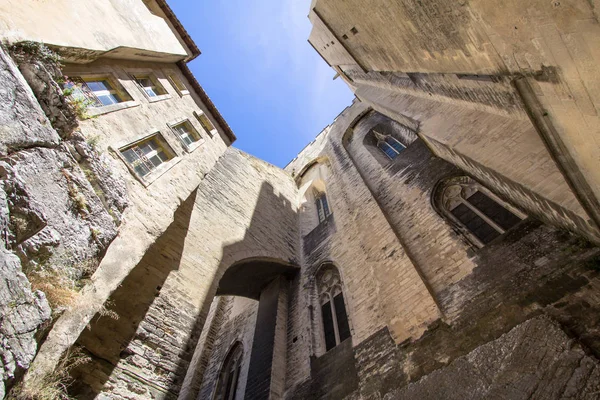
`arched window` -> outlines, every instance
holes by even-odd
[[[450,178],[443,182],[439,183],[434,193],[434,203],[442,214],[456,224],[477,247],[482,247],[501,235],[527,217],[519,211],[502,201],[479,184],[466,176]]]
[[[331,214],[328,203],[326,193],[324,192],[315,192],[315,200],[319,222],[321,223]]]
[[[243,349],[241,343],[236,342],[231,349],[226,357],[222,367],[217,385],[217,389],[215,393],[214,400],[234,400],[236,396],[243,354]]]
[[[377,142],[377,147],[389,158],[393,160],[403,151],[406,147],[391,135],[385,135],[377,131],[373,130],[373,134]]]
[[[326,351],[330,350],[351,336],[339,272],[335,266],[331,265],[326,265],[320,269],[316,277],[318,294],[320,306],[323,337]]]

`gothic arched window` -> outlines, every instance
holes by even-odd
[[[513,227],[527,216],[509,205],[505,204],[499,199],[476,182],[465,176],[449,179],[439,184],[434,193],[434,203],[442,214],[457,225],[473,243],[481,248]]]
[[[234,400],[236,396],[243,354],[243,349],[241,343],[236,342],[231,349],[226,357],[222,367],[217,385],[217,389],[215,393],[214,400]]]
[[[326,192],[315,192],[315,200],[317,211],[319,222],[320,223],[324,221],[331,214],[327,199]]]
[[[343,294],[341,281],[339,273],[336,267],[332,265],[326,265],[320,269],[317,275],[317,286],[321,317],[323,337],[326,351],[330,350],[351,336],[347,313]]]
[[[373,129],[373,134],[377,142],[377,147],[389,158],[393,160],[403,151],[406,147],[391,135],[385,135],[374,130]]]

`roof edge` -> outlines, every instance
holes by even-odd
[[[185,77],[191,84],[194,90],[211,113],[230,141],[231,145],[237,138],[231,128],[224,118],[218,110],[215,105],[199,83],[188,66],[185,61],[180,61],[176,64],[179,66]]]
[[[158,5],[168,18],[171,22],[183,40],[186,45],[192,53],[185,61],[191,61],[197,57],[202,53],[187,31],[183,26],[173,11],[168,4],[166,0],[155,0]]]

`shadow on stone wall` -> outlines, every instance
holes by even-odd
[[[108,300],[103,311],[93,317],[89,326],[76,341],[94,360],[71,373],[75,381],[69,391],[78,399],[105,398],[119,398],[146,399],[152,396],[165,399],[176,398],[181,389],[214,296],[228,294],[258,298],[263,287],[282,274],[287,276],[295,274],[298,243],[296,213],[290,201],[275,192],[271,184],[263,182],[244,237],[241,241],[223,246],[223,256],[212,281],[208,293],[199,313],[193,304],[197,302],[185,290],[178,290],[178,280],[185,275],[170,277],[175,270],[180,273],[190,266],[182,262],[184,243],[189,232],[193,212],[202,212],[204,202],[216,204],[223,200],[199,189],[183,202],[175,214],[174,221],[148,251],[141,261]],[[185,388],[188,398],[195,398],[205,371],[196,370]],[[199,280],[198,285],[208,284]],[[243,219],[238,223],[245,224]]]
[[[223,257],[212,282],[211,293],[197,319],[195,331],[188,343],[188,347],[195,348],[214,296],[239,296],[260,300],[262,291],[278,277],[283,276],[287,279],[292,279],[297,275],[298,269],[299,239],[297,217],[297,212],[288,199],[275,193],[273,186],[269,183],[263,182],[251,219],[243,240],[223,246]],[[186,399],[207,398],[211,396],[217,381],[221,364],[231,346],[212,346],[218,340],[216,336],[208,337],[203,347],[210,350],[201,355],[202,359],[190,369],[183,388],[172,386],[171,391],[181,392],[180,398]],[[180,360],[182,374],[186,372],[189,361]],[[243,357],[250,357],[253,349],[247,349]],[[258,329],[264,328],[270,331],[272,327],[260,327],[257,322]],[[243,391],[244,387],[238,387],[239,392]],[[240,381],[245,381],[245,377],[239,377]],[[275,238],[275,245],[269,242]],[[266,337],[274,332],[267,332]],[[270,370],[270,366],[263,367]]]
[[[70,391],[80,399],[93,398],[104,389],[119,361],[128,358],[133,365],[143,369],[149,362],[144,351],[132,339],[144,340],[144,335],[138,332],[141,328],[145,331],[150,331],[159,336],[164,336],[165,332],[157,332],[146,320],[149,309],[157,300],[163,285],[171,272],[179,268],[183,251],[184,240],[188,230],[196,196],[195,190],[182,204],[175,213],[173,222],[150,248],[140,262],[131,272],[105,304],[105,309],[92,318],[88,328],[82,332],[76,343],[92,356],[93,365],[87,364],[72,373],[73,377],[76,381]],[[173,355],[171,362],[176,362],[177,355]]]

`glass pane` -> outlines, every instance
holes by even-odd
[[[405,149],[405,147],[398,141],[394,138],[388,136],[387,138],[386,136],[386,142],[394,149],[399,153]]]
[[[330,213],[328,205],[327,197],[324,193],[321,197],[321,199],[323,211],[325,217],[329,215]]]
[[[213,130],[215,128],[214,127],[208,118],[203,114],[202,114],[198,116],[199,121],[204,129],[209,132]]]
[[[331,309],[330,302],[326,302],[328,303],[323,304],[321,308],[322,317],[323,321],[323,328],[324,332],[326,349],[327,351],[331,349],[336,346],[336,341]]]
[[[150,162],[156,167],[157,167],[164,162],[163,161],[160,156],[161,155],[157,154],[149,158]]]
[[[157,154],[157,155],[163,163],[169,160],[169,158],[168,156],[164,151],[160,150]]]
[[[137,78],[138,83],[143,87],[152,87],[153,85],[152,81],[148,78]]]
[[[467,206],[461,203],[460,205],[450,211],[460,222],[466,226],[468,230],[472,233],[484,244],[486,244],[490,242],[501,234],[497,231],[474,212]]]
[[[109,94],[105,94],[107,95],[97,95],[98,98],[103,105],[107,105],[116,104],[120,102],[120,100],[117,95]]]
[[[316,200],[316,204],[317,208],[319,222],[322,222],[325,218],[325,216],[321,200],[321,198],[317,198]]]
[[[391,159],[393,159],[398,155],[396,151],[386,142],[382,141],[378,142],[378,147]]]
[[[145,163],[140,162],[135,166],[134,167],[135,172],[140,176],[144,176],[151,172],[151,170],[147,167]]]
[[[186,88],[182,83],[176,76],[172,75],[170,77],[172,82],[173,82],[175,87],[181,91],[186,90]]]
[[[477,191],[466,200],[468,201],[489,218],[505,230],[508,230],[521,221],[521,219],[502,206],[480,191]]]
[[[139,159],[138,155],[134,152],[134,150],[130,148],[131,149],[129,149],[122,151],[122,154],[128,163],[132,164],[133,163]]]
[[[144,87],[145,92],[146,92],[149,97],[156,97],[157,95],[152,87]]]
[[[344,300],[342,293],[340,293],[334,297],[334,304],[336,311],[336,315],[338,326],[340,341],[343,341],[351,336],[350,331],[346,310]]]
[[[86,81],[87,84],[90,89],[95,92],[100,91],[108,91],[113,90],[113,89],[106,79],[101,81]]]

